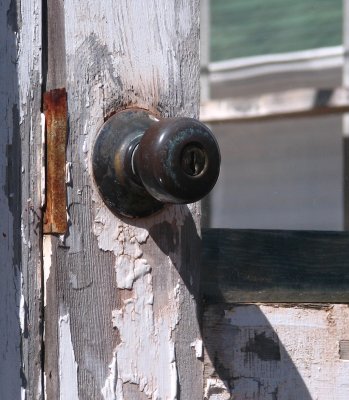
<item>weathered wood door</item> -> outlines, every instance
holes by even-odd
[[[1,202],[1,280],[0,399],[25,399],[201,399],[203,385],[199,322],[197,315],[199,250],[200,244],[199,205],[170,206],[156,216],[138,220],[122,220],[111,213],[98,195],[91,173],[91,149],[99,129],[109,115],[127,107],[144,108],[160,116],[198,116],[199,84],[199,2],[195,0],[167,1],[31,1],[1,0],[0,5],[0,24]],[[46,135],[46,160],[43,152]]]
[[[348,306],[348,299],[346,264],[348,237],[329,234],[294,237],[288,233],[212,231],[204,233],[203,283],[204,305],[200,295],[200,205],[169,206],[155,216],[137,220],[119,219],[109,211],[98,194],[91,173],[91,150],[99,128],[111,114],[127,107],[141,107],[161,116],[197,116],[199,79],[198,0],[112,1],[31,1],[0,0],[0,135],[1,139],[0,196],[0,267],[0,399],[58,399],[177,400],[280,399],[348,399]],[[332,279],[340,274],[344,278],[339,284]],[[205,316],[200,326],[200,312]],[[322,272],[318,280],[316,267]],[[283,256],[278,252],[283,245]]]
[[[200,399],[202,395],[202,364],[193,347],[200,337],[196,306],[198,283],[199,209],[197,205],[168,207],[157,216],[138,220],[122,220],[111,213],[100,198],[91,177],[91,150],[98,130],[109,115],[126,107],[137,107],[149,110],[160,116],[197,116],[199,75],[198,1],[92,1],[82,4],[78,0],[63,3],[48,2],[48,65],[46,91],[65,86],[67,92],[68,126],[67,160],[67,196],[68,232],[61,236],[48,234],[44,239],[45,323],[45,390],[48,398],[81,399],[164,399],[187,398]]]

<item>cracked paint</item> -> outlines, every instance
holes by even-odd
[[[52,259],[52,240],[50,235],[43,235],[43,263],[44,285],[44,306],[46,306],[47,302],[47,282],[49,278],[51,269]]]
[[[116,399],[116,390],[117,378],[116,380],[117,372],[117,360],[116,351],[115,351],[111,362],[108,367],[109,369],[109,375],[106,380],[105,383],[104,387],[102,388],[101,392],[103,396],[106,400]]]
[[[177,281],[172,289],[168,291],[167,300],[155,314],[154,309],[154,300],[152,266],[144,257],[141,245],[149,239],[148,230],[118,222],[111,223],[112,219],[109,215],[109,210],[101,207],[95,219],[95,233],[98,239],[99,247],[106,251],[112,251],[115,256],[115,274],[117,286],[120,290],[130,290],[130,297],[124,299],[121,307],[113,311],[112,316],[113,327],[118,330],[120,337],[120,342],[116,349],[109,367],[109,374],[101,391],[105,400],[124,399],[123,384],[131,384],[138,385],[140,391],[144,393],[149,399],[156,400],[164,399],[171,400],[177,400],[178,377],[174,342],[172,337],[172,333],[179,321],[179,301],[181,289],[181,284]]]
[[[204,395],[204,400],[230,400],[231,398],[229,393],[227,390],[226,386],[223,381],[218,378],[210,378],[206,380],[206,383]]]
[[[74,350],[71,337],[70,322],[69,314],[68,313],[60,317],[59,322],[59,367],[60,389],[60,400],[64,400],[68,399],[73,400],[78,400],[78,389],[77,374],[78,366],[75,360]]]
[[[347,381],[349,364],[340,360],[339,347],[340,340],[348,340],[348,321],[349,313],[347,305],[334,304],[329,307],[311,307],[299,304],[295,306],[267,304],[226,305],[211,305],[206,308],[203,322],[206,340],[205,345],[205,400],[223,400],[242,396],[251,400],[295,398],[305,400],[317,399],[322,400],[348,398],[349,388]]]

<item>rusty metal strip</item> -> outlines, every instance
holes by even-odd
[[[66,162],[67,123],[67,97],[65,88],[60,89],[55,89],[45,93],[43,99],[44,111],[46,122],[46,206],[44,214],[44,224],[43,229],[44,233],[65,233],[67,229],[67,218],[66,207],[67,207],[65,174]]]

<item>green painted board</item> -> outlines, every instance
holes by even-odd
[[[250,302],[303,302],[344,303],[349,302],[349,232],[305,231],[259,230],[207,229],[203,230],[201,290],[205,301],[209,303],[225,302],[229,303]]]
[[[340,45],[342,41],[342,27],[343,13],[341,0],[295,0],[291,1],[269,0],[212,0],[211,5],[211,60],[215,61],[233,58],[286,52]]]

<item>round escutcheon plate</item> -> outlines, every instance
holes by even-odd
[[[138,109],[128,109],[119,112],[110,117],[103,125],[98,135],[94,146],[92,159],[93,175],[100,194],[107,206],[114,214],[132,218],[148,216],[160,210],[165,205],[157,200],[148,193],[135,173],[132,161],[133,153],[145,131],[158,120],[155,116],[146,111]]]

